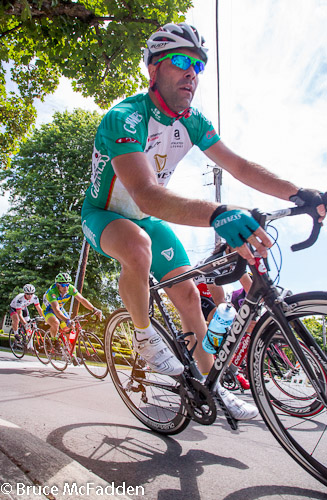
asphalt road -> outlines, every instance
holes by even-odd
[[[98,381],[88,374],[83,367],[73,367],[62,373],[57,372],[50,366],[43,366],[35,357],[27,356],[17,361],[10,352],[0,351],[0,418],[18,425],[60,450],[109,483],[122,484],[139,488],[139,494],[130,495],[132,499],[163,500],[276,500],[327,499],[327,489],[300,468],[281,448],[266,428],[260,417],[250,422],[241,424],[238,431],[232,432],[220,414],[214,425],[208,427],[192,424],[181,434],[168,438],[157,435],[147,430],[128,410],[118,396],[109,377],[102,381]],[[250,395],[242,396],[250,400]]]

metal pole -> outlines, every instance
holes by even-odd
[[[90,246],[84,237],[80,255],[79,262],[74,285],[80,293],[82,293],[85,275],[88,257],[89,251]],[[70,308],[70,317],[74,317],[78,314],[79,306],[79,301],[74,301],[74,297],[72,297]]]
[[[324,315],[323,319],[322,328],[323,344],[324,350],[326,347],[326,318]]]
[[[222,175],[222,169],[217,166],[216,165],[213,169],[214,178],[215,192],[215,201],[219,203],[221,203],[221,195]],[[215,245],[217,244],[220,238],[219,237],[217,233],[215,231]]]
[[[217,132],[219,136],[220,134],[220,75],[219,54],[219,0],[216,0],[216,48],[217,56],[216,54],[217,62],[217,87],[218,109],[218,128]]]

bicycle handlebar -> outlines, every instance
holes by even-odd
[[[77,315],[69,321],[72,321],[70,322],[77,321],[81,321],[87,317],[95,314],[96,311],[90,311],[90,312],[83,315]]]
[[[309,215],[313,220],[313,224],[311,233],[309,237],[305,240],[301,242],[291,245],[291,251],[298,251],[303,249],[308,248],[314,244],[317,240],[322,226],[322,223],[318,221],[319,216],[317,214],[316,207],[306,206],[297,206],[272,212],[268,213],[263,212],[258,209],[253,209],[251,212],[252,216],[256,219],[263,228],[265,228],[267,221],[274,220],[288,216],[291,216],[305,214]],[[322,195],[324,204],[327,206],[327,192]]]

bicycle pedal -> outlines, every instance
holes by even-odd
[[[225,417],[232,430],[238,430],[238,423],[239,421],[234,418],[231,414],[221,398],[220,397],[218,393],[217,392],[214,396],[220,407],[224,413]]]

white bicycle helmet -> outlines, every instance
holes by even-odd
[[[205,40],[198,32],[196,28],[183,22],[178,24],[169,23],[160,28],[160,29],[151,35],[147,42],[147,47],[144,52],[144,62],[147,68],[150,63],[153,56],[169,50],[174,50],[180,48],[190,48],[197,49],[199,56],[204,63],[206,63],[208,59],[207,54],[208,49],[204,47]]]
[[[25,284],[27,285],[24,285],[23,289],[24,293],[29,294],[33,294],[35,292],[35,288],[34,286],[30,284]]]

